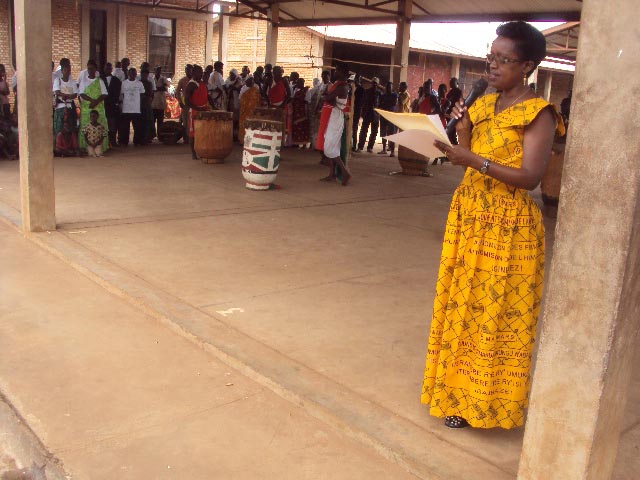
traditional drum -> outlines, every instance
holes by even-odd
[[[256,119],[249,119],[244,122],[245,133],[242,163],[242,173],[246,183],[246,188],[253,190],[267,190],[273,187],[278,172],[283,131],[283,123],[279,121]]]
[[[562,173],[564,161],[564,152],[565,144],[562,142],[556,142],[553,146],[551,155],[548,162],[545,172],[541,181],[541,187],[542,199],[545,205],[557,206],[559,202],[560,190],[562,177]]]
[[[225,158],[232,152],[233,146],[233,113],[222,111],[198,111],[194,113],[194,145],[196,153],[201,159],[203,163],[223,163]]]
[[[176,121],[164,121],[161,127],[158,132],[158,136],[159,140],[166,145],[174,145],[183,137],[184,133],[184,129],[181,123]]]
[[[401,174],[416,176],[432,176],[428,171],[428,157],[419,154],[403,146],[398,145],[398,160],[402,170]]]
[[[257,107],[250,119],[261,119],[282,122],[284,123],[285,119],[285,113],[284,109],[280,108]]]

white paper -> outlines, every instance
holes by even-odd
[[[416,113],[397,113],[376,109],[376,111],[386,119],[404,131],[384,137],[388,140],[412,150],[419,154],[432,158],[442,157],[443,153],[432,144],[436,139],[450,146],[451,144],[441,122],[439,115],[427,115]]]

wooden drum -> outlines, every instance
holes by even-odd
[[[224,159],[232,152],[233,146],[233,113],[224,111],[196,111],[193,116],[194,120],[194,145],[196,153],[201,159],[203,163],[224,163]]]
[[[283,131],[283,123],[279,121],[266,120],[253,118],[244,121],[245,134],[242,161],[242,173],[246,183],[246,188],[253,190],[268,190],[276,187],[274,183],[278,172]]]
[[[428,176],[428,157],[419,154],[403,146],[398,145],[398,160],[402,170],[402,174],[416,176]]]
[[[251,119],[260,119],[281,122],[284,124],[285,120],[285,109],[280,108],[256,107]]]
[[[541,187],[542,199],[545,205],[553,206],[557,206],[559,202],[563,166],[564,162],[564,149],[565,145],[562,143],[554,143],[551,156],[550,157],[545,172],[541,181]]]

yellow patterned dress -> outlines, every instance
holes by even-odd
[[[501,427],[508,429],[522,425],[530,384],[530,371],[536,324],[541,299],[544,262],[544,229],[539,209],[526,190],[507,185],[468,167],[461,183],[455,191],[447,220],[436,290],[421,400],[425,404],[430,404],[430,414],[437,417],[462,416],[475,428]],[[524,130],[549,103],[539,98],[524,101],[494,115],[497,94],[489,94],[477,100],[468,111],[473,124],[471,151],[495,163],[515,168],[521,167]],[[559,120],[559,130],[564,128]]]

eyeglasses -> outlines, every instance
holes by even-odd
[[[486,55],[486,57],[487,63],[491,64],[495,61],[497,65],[506,65],[512,63],[518,63],[522,61],[518,59],[513,59],[507,58],[497,55],[491,53]]]

